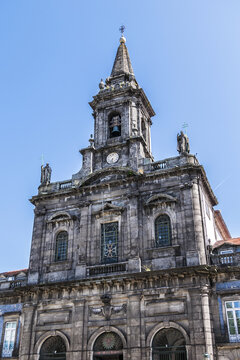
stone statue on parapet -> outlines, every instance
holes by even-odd
[[[177,136],[177,149],[180,155],[188,154],[190,151],[189,139],[186,133],[185,135],[182,130]]]
[[[41,185],[47,185],[49,184],[51,180],[51,176],[52,170],[48,163],[47,162],[46,166],[42,165],[41,168]]]

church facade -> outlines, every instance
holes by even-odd
[[[212,208],[218,203],[209,183],[204,169],[195,156],[191,154],[187,135],[182,132],[177,136],[178,156],[155,162],[151,150],[151,128],[154,111],[147,97],[135,77],[126,45],[126,40],[122,35],[110,77],[99,83],[99,91],[90,104],[94,119],[94,136],[89,139],[89,146],[80,151],[83,158],[82,169],[69,180],[51,183],[51,169],[48,164],[41,169],[41,183],[36,196],[31,199],[35,212],[29,268],[21,271],[0,274],[0,358],[15,358],[23,360],[128,360],[201,360],[205,358],[224,360],[236,360],[240,358],[240,269],[238,265],[239,239],[232,239],[220,214]]]

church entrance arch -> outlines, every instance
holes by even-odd
[[[123,360],[123,344],[121,339],[120,336],[113,332],[105,332],[100,335],[96,340],[93,347],[93,360]]]
[[[157,332],[153,339],[152,346],[152,360],[187,360],[186,344],[185,339],[180,331],[173,328],[169,328],[167,329],[163,329]]]
[[[49,336],[45,341],[41,347],[39,360],[66,360],[66,346],[63,340],[60,336]]]

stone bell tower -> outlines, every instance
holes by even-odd
[[[90,139],[90,146],[80,151],[83,156],[83,166],[80,172],[73,177],[80,178],[98,170],[108,167],[128,167],[133,170],[137,171],[141,165],[153,161],[153,157],[151,151],[151,137],[150,130],[152,122],[151,117],[155,115],[154,111],[142,88],[138,84],[135,77],[126,45],[126,39],[122,34],[110,77],[107,78],[105,82],[101,80],[98,94],[93,97],[93,101],[89,103],[93,110],[94,122],[94,139]]]

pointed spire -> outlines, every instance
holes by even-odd
[[[118,48],[116,56],[110,77],[113,77],[125,74],[129,74],[134,75],[133,69],[131,63],[127,48],[125,44],[126,40],[122,33],[122,35],[120,39],[120,44]]]

